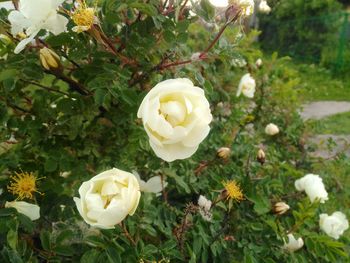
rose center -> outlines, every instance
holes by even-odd
[[[160,112],[169,123],[174,127],[180,125],[185,120],[186,116],[186,107],[181,103],[177,101],[167,101],[169,102],[164,102],[160,104]]]

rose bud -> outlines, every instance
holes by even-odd
[[[266,155],[264,151],[262,150],[264,149],[259,149],[257,155],[257,161],[261,163],[263,165],[265,163],[266,159]]]
[[[225,160],[228,159],[231,153],[231,149],[227,147],[222,147],[218,149],[217,152],[217,156],[220,158]]]
[[[284,202],[277,202],[273,207],[273,212],[278,215],[281,215],[285,213],[290,209],[289,205],[288,205]]]
[[[55,52],[48,48],[44,47],[45,48],[40,49],[39,55],[42,66],[47,70],[56,70],[61,68],[60,58]]]

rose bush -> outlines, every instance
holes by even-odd
[[[18,54],[14,53],[15,46],[31,34],[11,35],[10,10],[0,9],[1,33],[6,34],[5,43],[1,46],[0,84],[0,262],[260,262],[348,262],[349,231],[345,229],[337,241],[326,234],[319,225],[320,215],[343,210],[348,219],[348,160],[341,154],[330,160],[315,159],[307,153],[314,146],[306,144],[308,132],[298,114],[304,85],[297,72],[288,66],[288,59],[262,54],[255,44],[259,33],[253,30],[249,33],[243,31],[243,24],[248,24],[247,17],[253,10],[251,1],[233,1],[227,9],[215,10],[206,0],[190,6],[188,1],[124,1],[105,0],[101,1],[64,1],[58,8],[50,8],[50,15],[64,16],[68,21],[67,30],[57,35],[49,30],[43,30]],[[40,218],[33,221],[16,207],[5,207],[14,200],[28,203],[40,210]],[[236,95],[241,78],[248,72],[253,79],[248,86],[249,99]],[[282,130],[274,136],[265,134],[267,123],[273,123]],[[32,1],[31,11],[41,13],[39,1]],[[304,174],[320,174],[307,180],[302,179]],[[31,25],[36,26],[36,19],[31,19]],[[255,63],[262,57],[264,62]]]

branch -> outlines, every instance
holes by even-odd
[[[64,92],[59,90],[53,89],[53,88],[42,85],[42,84],[27,80],[23,79],[20,79],[20,80],[29,84],[34,85],[43,89],[46,90],[62,94],[63,95],[69,96],[69,93]]]

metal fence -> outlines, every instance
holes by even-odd
[[[263,49],[270,51],[277,51],[281,54],[290,56],[301,62],[312,63],[317,63],[332,69],[335,73],[344,73],[350,70],[350,13],[340,13],[330,14],[323,16],[300,18],[294,20],[274,21],[269,20],[261,21],[262,34],[260,39],[262,44]]]

